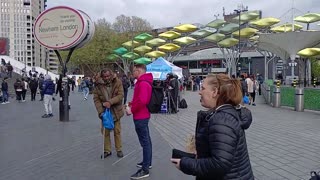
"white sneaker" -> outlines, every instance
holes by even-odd
[[[4,103],[8,104],[11,102],[8,101]]]
[[[1,104],[6,104],[6,102],[2,102]]]

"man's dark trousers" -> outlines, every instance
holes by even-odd
[[[149,126],[148,128],[149,119],[144,119],[142,120],[134,120],[135,128],[137,135],[138,135],[139,141],[143,149],[143,158],[142,169],[147,172],[149,171],[149,166],[153,165],[152,164],[152,144],[149,132]]]

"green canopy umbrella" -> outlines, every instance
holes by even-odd
[[[215,42],[216,43],[224,39],[225,37],[225,35],[224,34],[216,33],[214,34],[213,34],[205,38],[205,40]]]
[[[147,33],[144,33],[140,34],[134,37],[134,39],[135,41],[144,42],[152,39],[153,37],[153,36]]]
[[[138,58],[139,56],[139,55],[133,52],[129,52],[121,56],[124,58],[133,60],[134,59]]]
[[[126,48],[122,47],[119,48],[112,51],[114,52],[114,53],[118,55],[122,55],[128,52],[128,50]]]
[[[303,23],[312,23],[320,21],[320,14],[318,13],[309,13],[305,14],[306,15],[296,17],[294,20],[295,21]]]
[[[121,57],[115,54],[110,54],[112,55],[108,55],[107,58],[109,60],[114,61],[120,59]]]
[[[212,34],[215,32],[216,32],[216,30],[202,29],[199,30],[194,32],[189,35],[196,38],[203,38]]]
[[[231,23],[227,24],[223,27],[220,29],[220,33],[225,34],[229,34],[239,29],[239,25],[234,23]]]
[[[140,57],[142,58],[135,59],[134,62],[134,63],[139,64],[148,64],[152,62],[152,60],[148,58],[144,57]]]
[[[219,28],[223,25],[226,24],[226,21],[225,21],[221,19],[217,19],[207,24],[206,26],[209,27],[218,29]]]

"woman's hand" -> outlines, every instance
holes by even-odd
[[[171,159],[171,161],[176,167],[176,168],[180,170],[180,163],[181,159]]]

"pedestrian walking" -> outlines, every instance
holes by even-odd
[[[22,93],[25,87],[24,83],[20,81],[22,80],[19,79],[18,78],[14,84],[14,88],[16,93],[17,98],[16,99],[20,102],[22,102]]]
[[[42,117],[42,118],[46,118],[51,117],[53,116],[52,109],[52,100],[53,94],[55,90],[55,85],[51,79],[51,77],[48,73],[46,76],[45,74],[45,79],[43,83],[43,89],[42,91],[44,95],[44,100],[45,113]]]
[[[87,77],[84,77],[81,82],[81,85],[80,83],[83,92],[84,98],[84,100],[87,100],[89,93],[89,83],[87,79]]]
[[[126,104],[127,100],[127,96],[129,87],[130,87],[130,81],[126,75],[124,74],[122,77],[122,83],[124,94],[124,99],[123,104]]]
[[[27,81],[23,78],[22,79],[22,83],[24,86],[24,88],[22,92],[22,102],[25,102],[25,98],[26,96],[27,90],[29,87],[29,85]]]
[[[2,104],[5,104],[10,103],[9,100],[8,88],[7,77],[6,77],[4,78],[3,79],[3,80],[1,84],[2,98]]]
[[[31,101],[35,101],[36,94],[38,86],[38,82],[34,74],[32,78],[30,81],[29,85],[31,93]]]

